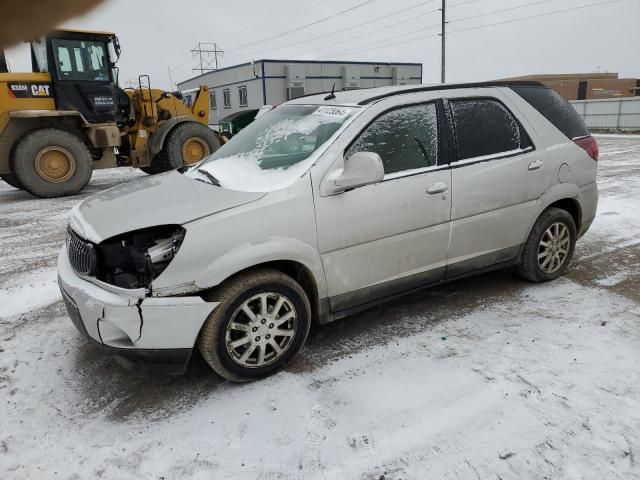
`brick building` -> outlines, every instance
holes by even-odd
[[[628,78],[619,78],[619,73],[586,73],[582,74],[552,74],[530,75],[510,78],[510,80],[530,80],[537,81],[557,91],[568,100],[602,99],[607,98],[622,98],[627,97],[640,96],[640,79]]]

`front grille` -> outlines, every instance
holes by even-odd
[[[67,232],[66,246],[68,255],[71,265],[76,272],[81,275],[91,275],[95,274],[97,259],[95,247],[92,243],[80,238],[70,227]]]

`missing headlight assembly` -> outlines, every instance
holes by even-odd
[[[144,288],[151,289],[151,282],[162,273],[173,259],[182,244],[186,231],[180,225],[163,225],[125,233],[106,240],[97,245],[92,245],[96,256],[94,274],[97,279],[118,287],[129,289]],[[70,259],[75,255],[74,251],[69,250]],[[69,236],[75,235],[70,231]],[[77,272],[83,274],[87,272]]]

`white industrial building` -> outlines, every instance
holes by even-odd
[[[179,83],[179,90],[185,93],[187,103],[191,102],[195,93],[187,93],[203,84],[210,88],[211,106],[210,124],[217,124],[222,118],[242,110],[256,109],[264,105],[277,105],[291,99],[310,94],[331,91],[334,85],[336,91],[342,90],[397,85],[422,84],[422,63],[403,63],[328,61],[262,60],[253,62],[223,68],[197,76]]]

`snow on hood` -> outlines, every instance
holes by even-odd
[[[92,196],[75,206],[71,214],[70,225],[81,236],[96,243],[122,233],[158,225],[181,224],[257,200],[266,193],[245,192],[229,190],[189,178],[176,171],[172,171],[163,174],[146,177],[119,185]]]

